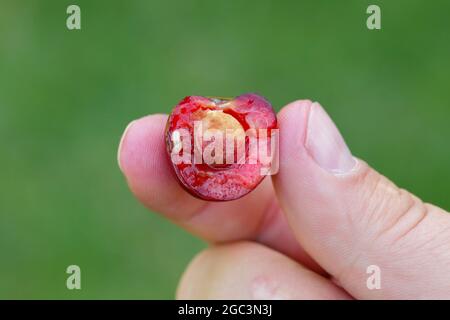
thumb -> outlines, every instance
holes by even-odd
[[[366,163],[353,157],[338,130],[322,107],[317,103],[305,100],[292,103],[282,109],[278,116],[280,131],[280,163],[279,172],[273,179],[279,201],[297,238],[312,257],[343,287],[356,298],[450,298],[450,217],[444,210],[423,202],[412,194],[399,188],[385,177],[369,167]]]

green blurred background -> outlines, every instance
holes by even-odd
[[[232,96],[247,92],[257,92],[267,97],[277,109],[296,98],[310,98],[321,102],[336,121],[355,155],[363,158],[398,184],[428,201],[449,209],[450,119],[450,1],[317,1],[245,1],[239,0],[205,1],[99,1],[77,0],[70,1],[0,0],[0,191],[0,298],[173,298],[178,278],[191,257],[206,245],[146,209],[132,197],[117,166],[116,151],[121,134],[128,122],[149,113],[168,112],[183,97],[190,94]],[[377,3],[382,9],[382,31],[369,31],[366,27],[366,7]],[[70,264],[80,265],[82,272],[82,290],[67,291],[65,269]],[[81,6],[82,30],[69,32],[66,27],[66,8],[70,3]]]

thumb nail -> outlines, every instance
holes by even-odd
[[[334,174],[343,174],[347,173],[353,169],[357,163],[355,158],[352,155],[338,129],[325,111],[319,103],[312,103],[309,116],[305,146],[311,156],[318,165],[327,171]]]

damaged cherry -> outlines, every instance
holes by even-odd
[[[276,173],[278,152],[278,133],[276,116],[270,103],[261,96],[254,94],[244,94],[233,99],[225,98],[211,98],[199,96],[189,96],[183,99],[173,110],[168,119],[165,136],[168,155],[177,177],[183,187],[193,195],[205,200],[222,201],[238,199],[253,190],[267,175]]]

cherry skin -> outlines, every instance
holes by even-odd
[[[276,115],[270,103],[259,95],[250,93],[241,95],[233,99],[225,98],[194,96],[186,97],[176,105],[168,119],[166,127],[165,138],[168,156],[177,178],[181,185],[189,192],[200,199],[212,201],[225,201],[238,199],[253,190],[264,179],[266,170],[271,164],[261,158],[261,153],[271,153],[274,147],[272,142],[274,134],[277,133],[277,124]],[[267,152],[262,152],[260,148],[262,144],[266,144]]]

